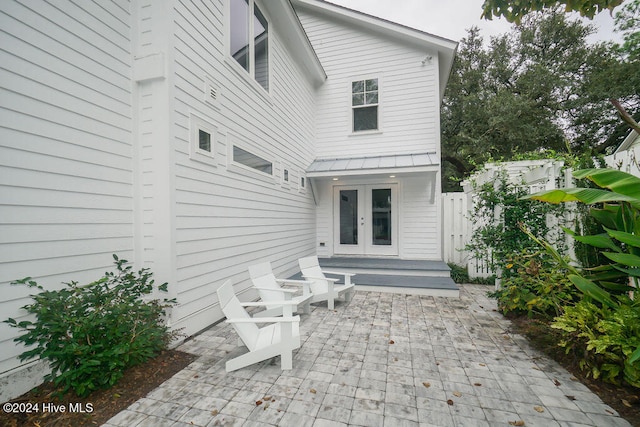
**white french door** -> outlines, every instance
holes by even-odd
[[[334,254],[363,255],[398,255],[398,221],[397,184],[378,184],[370,185],[334,186]]]

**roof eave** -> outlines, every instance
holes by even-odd
[[[376,31],[390,37],[437,51],[439,58],[439,64],[440,98],[442,99],[444,92],[453,64],[458,45],[458,42],[393,22],[321,0],[291,0],[294,7],[312,11],[341,19],[346,22],[364,27],[371,31]]]
[[[292,51],[293,55],[306,70],[311,79],[316,86],[320,85],[326,80],[327,76],[325,71],[296,13],[290,0],[270,0],[262,3],[267,10],[280,35]]]
[[[435,165],[411,167],[386,167],[367,169],[351,169],[327,171],[307,172],[307,177],[312,178],[323,178],[346,177],[374,175],[388,175],[392,174],[397,175],[420,174],[429,173],[437,173],[440,169],[440,165],[434,164]]]

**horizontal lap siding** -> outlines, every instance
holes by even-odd
[[[130,19],[128,2],[73,2],[63,1],[34,3],[5,0],[0,3],[0,106],[0,285],[3,295],[0,311],[6,317],[23,318],[25,313],[19,308],[28,303],[30,291],[23,287],[9,286],[10,281],[30,275],[47,288],[59,288],[63,281],[89,282],[98,278],[113,266],[111,254],[116,253],[129,258],[133,250],[132,195],[130,44]],[[3,324],[0,328],[0,375],[17,367],[20,363],[15,357],[23,350],[11,341],[17,332]]]
[[[402,189],[401,232],[402,252],[401,257],[409,259],[421,259],[440,260],[440,231],[437,223],[439,204],[431,203],[431,180],[435,179],[434,175],[429,178],[406,178],[403,182]]]
[[[437,58],[436,52],[428,52],[423,48],[415,48],[405,43],[396,42],[386,37],[311,14],[304,11],[297,11],[328,76],[327,81],[320,91],[318,102],[317,135],[317,156],[323,158],[410,153],[439,150],[439,97],[437,91],[438,72],[436,59],[423,65],[422,61],[428,53]],[[351,123],[350,84],[354,79],[379,77],[380,91],[379,123],[383,132],[373,135],[351,135]]]
[[[225,59],[223,1],[215,1],[195,6],[188,2],[177,2],[175,13],[175,122],[176,186],[176,244],[178,295],[180,306],[176,309],[174,319],[176,326],[184,326],[187,333],[192,333],[221,318],[215,291],[228,278],[233,278],[238,293],[244,293],[249,286],[247,267],[256,262],[270,260],[278,274],[293,273],[298,257],[312,252],[314,247],[315,212],[310,192],[298,192],[297,179],[313,159],[313,88],[278,37],[277,28],[270,27],[270,95],[260,93],[262,89],[242,70],[232,66],[230,58]],[[197,162],[189,158],[189,118],[192,113],[217,128],[214,165]],[[274,179],[241,173],[240,168],[228,167],[230,148],[234,141],[274,163]],[[205,78],[214,79],[219,95],[216,108],[203,101]],[[291,180],[290,187],[281,186],[282,167],[289,168]]]

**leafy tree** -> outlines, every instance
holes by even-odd
[[[624,5],[621,10],[616,13],[615,17],[616,31],[623,33],[623,38],[624,42],[620,50],[632,59],[640,59],[640,0],[634,0]]]
[[[519,23],[524,16],[531,12],[542,11],[548,9],[554,9],[559,6],[564,6],[567,12],[575,11],[588,18],[592,18],[598,13],[606,9],[611,11],[616,7],[622,4],[623,0],[517,0],[485,0],[482,7],[483,9],[482,18],[490,20],[494,17],[504,17],[510,22]]]
[[[509,160],[519,153],[549,149],[561,152],[572,151],[581,153],[592,150],[602,152],[620,142],[628,131],[628,126],[621,126],[616,110],[610,105],[609,98],[620,99],[629,111],[634,111],[639,98],[640,74],[634,66],[622,60],[620,52],[613,44],[590,45],[586,40],[595,28],[578,21],[570,21],[564,13],[555,10],[527,16],[510,33],[492,38],[486,46],[478,28],[471,28],[461,42],[443,102],[442,117],[444,191],[454,191],[458,188],[456,182],[463,179],[479,165],[490,159]]]

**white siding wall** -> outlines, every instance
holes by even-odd
[[[439,118],[438,71],[437,53],[414,47],[356,27],[344,25],[339,21],[316,16],[303,10],[298,10],[298,14],[323,65],[328,77],[327,81],[319,91],[317,117],[317,157],[323,158],[410,153],[432,151],[440,152]],[[379,122],[382,132],[375,134],[352,135],[351,114],[351,82],[358,79],[379,77],[380,95]],[[434,58],[429,62],[421,64],[428,53]]]
[[[0,3],[0,64],[0,230],[0,312],[3,317],[23,318],[24,314],[19,308],[29,302],[27,288],[8,285],[11,280],[31,276],[47,288],[59,288],[62,281],[87,282],[98,278],[112,266],[112,252],[129,259],[133,255],[132,126],[130,47],[131,18],[128,1],[98,2],[24,2],[5,0]],[[24,350],[12,342],[18,331],[0,322],[0,401],[6,400],[8,392],[22,392],[6,379],[20,363],[15,357]]]
[[[398,184],[399,212],[399,246],[398,257],[405,259],[416,259],[441,260],[441,241],[440,232],[437,226],[440,220],[439,207],[432,199],[434,188],[431,180],[435,179],[434,173],[427,176],[398,178],[391,180],[383,178],[360,178],[340,179],[340,185],[380,184],[386,182],[392,182]],[[329,257],[334,255],[334,193],[333,189],[335,182],[326,179],[316,181],[314,189],[318,203],[317,210],[317,228],[316,235],[318,256]],[[324,242],[324,246],[319,245]]]
[[[316,128],[317,158],[388,155],[424,152],[434,152],[440,157],[438,63],[436,53],[351,25],[345,25],[342,21],[315,14],[302,7],[296,11],[328,75],[326,83],[319,89]],[[434,180],[438,181],[435,189],[439,187],[439,177],[434,174],[426,174],[419,177],[399,178],[400,192],[399,257],[410,259],[442,259],[441,252],[439,193],[434,195]],[[368,78],[379,78],[379,122],[380,132],[352,134],[351,81]],[[330,182],[318,183],[321,196],[317,212],[317,242],[326,242],[324,247],[318,246],[318,255],[329,256],[333,254],[333,215]],[[359,179],[371,182],[384,182],[385,176],[370,180],[363,176]],[[422,64],[428,54],[433,58]]]
[[[439,201],[440,195],[439,191],[440,183],[433,184],[432,180],[437,178],[432,174],[427,177],[412,177],[404,179],[402,187],[401,223],[400,227],[401,257],[410,259],[442,260],[441,243],[441,232],[439,224],[441,224],[440,209]]]
[[[177,326],[185,326],[187,333],[192,333],[221,318],[215,292],[225,279],[232,278],[238,285],[235,290],[241,292],[249,286],[247,266],[269,259],[278,275],[293,274],[297,268],[297,257],[314,252],[315,208],[310,191],[298,191],[300,175],[313,160],[314,89],[279,37],[278,28],[270,25],[270,94],[266,92],[228,57],[224,43],[225,9],[223,0],[219,0],[198,6],[177,2],[175,8],[174,89],[176,102],[172,112],[175,156],[176,258],[179,307],[174,317]],[[213,165],[196,161],[189,157],[190,115],[195,115],[215,128]],[[234,142],[274,163],[274,179],[231,164],[231,147]],[[213,80],[218,90],[218,99],[213,105],[204,101],[203,91],[206,79]],[[283,186],[281,180],[283,166],[290,170],[290,185]]]

